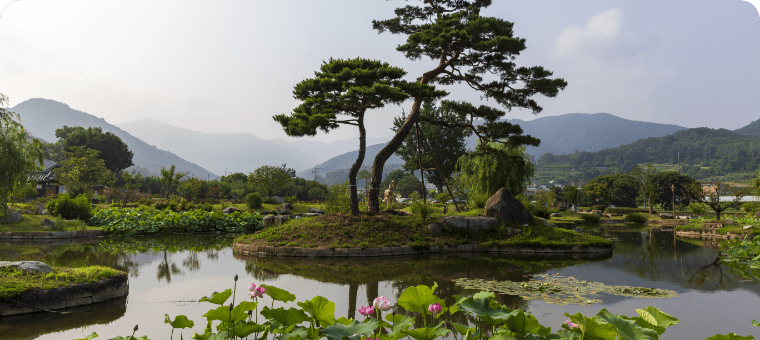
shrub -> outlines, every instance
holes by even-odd
[[[619,207],[617,208],[607,208],[603,211],[606,213],[613,214],[622,214],[639,213],[643,213],[647,214],[649,213],[648,209],[633,208],[623,207]],[[652,213],[656,213],[655,209]]]
[[[757,212],[760,208],[760,202],[747,202],[742,205],[742,208],[746,214],[747,213],[750,216],[754,217]]]
[[[328,197],[324,205],[324,209],[325,213],[331,214],[338,213],[346,213],[350,212],[350,199],[348,189],[348,181],[344,181],[346,182],[333,184],[329,189]]]
[[[418,200],[411,205],[411,212],[419,218],[421,223],[425,224],[428,220],[428,216],[430,215],[430,206],[426,204],[422,201]]]
[[[184,200],[180,200],[182,201],[177,205],[177,211],[187,211],[188,206],[188,202]]]
[[[607,208],[609,207],[606,205],[593,205],[590,207],[592,211],[593,210],[605,211],[606,207]]]
[[[597,224],[601,221],[601,217],[596,214],[583,214],[580,216],[586,223],[591,224]]]
[[[264,203],[270,204],[274,204],[277,202],[272,198],[270,197],[266,197],[262,199],[263,204]]]
[[[288,203],[293,204],[297,202],[297,196],[293,195],[294,196],[285,196],[283,199],[285,203]]]
[[[210,203],[206,202],[206,203],[199,204],[198,207],[201,210],[207,212],[212,212],[213,210],[213,205]]]
[[[688,210],[697,215],[706,213],[707,211],[707,205],[703,203],[692,203],[688,205]]]
[[[491,197],[486,193],[479,193],[481,194],[476,194],[472,195],[471,199],[473,206],[474,206],[479,209],[483,209],[485,207],[486,201]]]
[[[250,210],[262,207],[262,200],[261,196],[257,193],[250,193],[245,197],[246,203],[246,204],[249,209]]]
[[[648,214],[646,213],[639,213],[633,212],[635,213],[631,213],[627,214],[624,218],[624,221],[634,223],[645,224],[648,220]]]
[[[158,210],[164,210],[168,208],[169,206],[169,202],[165,201],[156,201],[154,204],[154,208]]]
[[[88,221],[92,217],[90,202],[86,195],[80,195],[72,200],[68,194],[61,194],[55,199],[47,203],[45,207],[51,215],[71,220],[74,219],[79,219],[84,221]]]
[[[550,219],[550,213],[548,209],[548,208],[536,203],[529,203],[527,207],[526,207],[530,213],[534,216],[546,219]]]

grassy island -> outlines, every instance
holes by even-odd
[[[80,268],[71,268],[53,267],[53,272],[49,273],[42,273],[30,272],[7,267],[0,267],[0,299],[11,299],[19,296],[28,291],[36,289],[46,290],[70,286],[76,284],[97,282],[101,280],[127,274],[118,270],[101,266],[92,266]]]
[[[579,247],[610,247],[612,242],[601,237],[582,234],[569,230],[535,224],[524,227],[516,225],[502,225],[495,231],[475,233],[450,231],[445,228],[438,234],[431,234],[427,229],[428,224],[438,222],[435,218],[423,224],[418,217],[395,211],[383,211],[375,215],[363,214],[354,217],[349,214],[329,214],[318,217],[290,220],[280,226],[274,226],[255,233],[238,237],[234,243],[267,246],[315,248],[357,248],[410,246],[415,249],[424,249],[434,245],[445,245],[478,244],[486,246],[517,246],[562,248]],[[500,232],[507,227],[523,229],[523,236],[508,236]]]

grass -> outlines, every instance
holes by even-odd
[[[611,242],[601,237],[581,234],[569,230],[535,225],[526,227],[514,225],[512,227],[524,229],[524,236],[507,237],[498,231],[475,233],[451,231],[445,229],[439,234],[434,235],[428,232],[426,223],[420,223],[418,217],[395,211],[383,211],[375,215],[365,214],[354,216],[347,214],[329,214],[313,218],[291,220],[280,226],[271,227],[256,233],[239,237],[234,242],[247,244],[315,248],[360,248],[410,246],[416,249],[425,249],[433,245],[442,245],[479,244],[485,246],[524,246],[565,248],[575,246],[585,247],[594,246],[610,246]],[[429,223],[435,222],[437,218],[433,217]]]
[[[0,267],[0,299],[14,298],[32,289],[42,289],[47,290],[62,287],[66,287],[70,285],[79,283],[96,282],[100,280],[121,275],[126,275],[125,273],[111,268],[100,266],[93,266],[81,268],[70,268],[54,267],[52,273],[37,273],[18,270],[7,267]]]
[[[756,230],[752,230],[758,227],[747,230],[743,229],[744,224],[726,225],[720,228],[716,229],[707,229],[702,227],[703,222],[694,222],[686,225],[678,226],[676,228],[677,231],[710,231],[715,230],[719,234],[725,235],[729,233],[745,235],[753,234]]]
[[[22,214],[22,220],[18,222],[5,224],[0,224],[0,232],[45,232],[58,231],[53,229],[45,229],[41,223],[43,219],[48,218],[55,220],[55,217],[48,215],[30,215]],[[86,226],[86,230],[99,230],[102,228]],[[68,228],[68,230],[78,230],[73,228]]]

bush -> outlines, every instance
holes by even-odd
[[[593,205],[589,208],[591,208],[591,210],[596,210],[604,212],[608,207],[607,205]]]
[[[706,204],[702,203],[692,203],[688,205],[688,210],[697,215],[706,213],[708,208]]]
[[[212,212],[213,210],[213,205],[210,203],[207,202],[205,203],[200,204],[196,207],[203,211],[208,212]]]
[[[164,210],[168,208],[169,206],[169,202],[165,201],[156,201],[154,204],[154,208],[158,210]]]
[[[246,203],[246,204],[249,209],[250,210],[262,207],[262,200],[261,196],[257,193],[250,193],[245,197]]]
[[[548,208],[536,203],[529,203],[526,207],[530,213],[534,216],[546,219],[550,219],[550,213],[548,209]]]
[[[346,213],[350,212],[350,199],[348,189],[348,181],[341,183],[337,183],[330,186],[328,196],[325,202],[324,207],[324,212],[329,214],[342,213]]]
[[[430,206],[426,204],[422,201],[418,200],[411,205],[411,212],[419,218],[421,223],[427,223],[429,215],[430,215]]]
[[[639,213],[643,213],[647,214],[649,213],[648,209],[633,208],[623,207],[620,207],[616,208],[606,208],[603,212],[610,214],[622,214]],[[653,214],[657,212],[653,210]]]
[[[485,207],[486,201],[491,197],[486,193],[483,193],[479,194],[475,194],[471,196],[472,205],[479,209],[483,209]]]
[[[283,199],[285,203],[288,203],[293,204],[297,202],[298,201],[297,196],[293,195],[294,196],[285,196]]]
[[[85,221],[90,220],[92,213],[89,198],[85,195],[80,195],[72,200],[68,194],[61,194],[55,199],[47,203],[45,207],[51,215],[70,220],[77,219]]]
[[[263,226],[261,214],[235,212],[231,214],[224,214],[218,211],[210,212],[195,210],[179,213],[166,210],[152,210],[142,207],[137,209],[114,209],[114,208],[99,210],[90,221],[91,225],[102,227],[106,233],[118,235],[141,235],[187,233],[219,232],[236,233],[247,232],[251,234]]]
[[[742,205],[742,207],[743,211],[749,215],[749,216],[754,217],[758,210],[760,210],[760,202],[747,202]]]
[[[643,224],[647,222],[648,220],[648,214],[646,213],[639,213],[633,212],[635,213],[631,213],[627,214],[624,218],[624,221],[634,223]]]
[[[580,216],[586,223],[591,224],[597,224],[601,221],[601,217],[596,214],[583,214]]]
[[[263,204],[264,203],[271,204],[275,204],[276,202],[275,200],[270,197],[266,197],[262,199]]]
[[[180,200],[182,201],[177,205],[177,211],[187,211],[188,206],[188,202],[184,200]]]

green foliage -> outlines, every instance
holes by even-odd
[[[527,203],[529,204],[525,205],[528,210],[531,214],[532,215],[540,218],[549,219],[551,214],[548,209],[545,206],[538,203]]]
[[[249,209],[254,209],[262,207],[262,200],[261,196],[257,193],[249,193],[245,198],[246,204]]]
[[[161,170],[161,175],[160,180],[164,187],[166,191],[166,196],[168,199],[171,191],[171,188],[177,185],[181,179],[187,175],[187,173],[178,172],[180,173],[175,173],[176,168],[173,163],[168,170],[162,167]]]
[[[491,197],[486,193],[477,193],[472,195],[471,194],[470,201],[471,201],[473,206],[478,209],[482,209],[486,206],[486,201]]]
[[[64,126],[56,131],[56,136],[66,152],[73,152],[77,146],[79,147],[98,151],[98,157],[104,161],[104,165],[109,171],[118,172],[132,165],[133,152],[129,150],[127,145],[117,136],[109,132],[103,133],[101,127],[90,127],[86,129],[80,126],[72,127]]]
[[[648,209],[632,208],[620,207],[612,208],[608,207],[604,209],[604,213],[611,214],[622,214],[639,213],[643,213],[648,214]],[[658,212],[653,210],[653,214],[654,213]]]
[[[90,202],[86,195],[80,195],[72,200],[68,194],[60,194],[54,199],[48,202],[45,207],[51,215],[71,220],[76,219],[86,221],[90,220],[92,213]]]
[[[739,207],[742,198],[751,192],[752,188],[738,188],[720,181],[717,181],[710,185],[709,185],[707,190],[704,190],[699,182],[693,182],[688,189],[689,195],[694,198],[695,201],[705,204],[715,212],[717,221],[721,219],[721,213],[726,210]],[[729,201],[721,201],[720,197],[729,195],[735,196]]]
[[[67,154],[67,159],[60,163],[61,167],[54,170],[57,180],[67,188],[67,191],[76,196],[83,194],[91,194],[93,185],[110,181],[113,175],[105,165],[105,162],[99,158],[99,151],[82,147],[73,146]]]
[[[591,210],[605,211],[608,208],[607,205],[592,205],[590,206]]]
[[[96,282],[102,279],[123,275],[127,275],[123,272],[112,268],[101,266],[89,266],[81,268],[65,268],[53,267],[53,272],[47,273],[41,273],[30,271],[19,270],[9,267],[0,267],[0,299],[9,299],[14,298],[30,290],[40,289],[47,290],[79,283]]]
[[[760,202],[756,201],[754,202],[749,202],[742,204],[742,210],[749,216],[756,216],[757,213],[760,209]]]
[[[529,161],[524,147],[512,147],[499,143],[490,143],[476,147],[476,151],[466,154],[458,160],[457,165],[461,178],[461,183],[470,189],[473,194],[482,194],[490,197],[503,186],[515,194],[524,192],[528,182],[534,171],[534,166]]]
[[[258,168],[248,175],[248,185],[255,191],[268,197],[272,196],[287,184],[290,178],[294,177],[294,173],[283,164],[282,166],[278,167],[265,165]]]
[[[695,181],[690,177],[686,175],[677,173],[676,171],[664,171],[656,174],[654,178],[657,189],[656,198],[654,203],[659,204],[665,210],[673,210],[674,192],[675,194],[675,205],[686,205],[697,200],[689,194],[689,190]],[[674,191],[670,186],[671,185],[675,187]]]
[[[429,217],[431,213],[431,207],[427,204],[421,200],[418,200],[411,204],[411,212],[418,217],[421,223],[427,223]]]
[[[601,221],[601,217],[596,214],[581,214],[580,217],[583,220],[588,224],[597,224]]]
[[[630,175],[636,178],[639,195],[639,197],[643,199],[652,214],[652,205],[657,198],[658,190],[658,184],[656,180],[657,169],[650,162],[643,167],[638,166],[630,171]]]
[[[330,214],[343,213],[347,213],[351,211],[350,202],[350,198],[348,188],[348,181],[344,181],[343,183],[337,183],[330,186],[328,196],[326,199],[324,206],[324,212]]]
[[[624,217],[624,221],[632,223],[645,224],[648,220],[648,214],[644,213],[629,213]]]
[[[221,232],[230,233],[253,232],[263,227],[261,215],[255,213],[235,212],[231,214],[224,214],[218,211],[208,212],[197,209],[179,213],[168,210],[155,210],[141,207],[136,209],[119,209],[111,208],[99,210],[90,221],[90,225],[102,227],[106,233],[116,235],[141,235],[187,233]]]
[[[703,214],[707,212],[709,207],[706,204],[698,202],[697,203],[693,203],[689,204],[688,209],[690,211],[693,213],[698,215]]]

